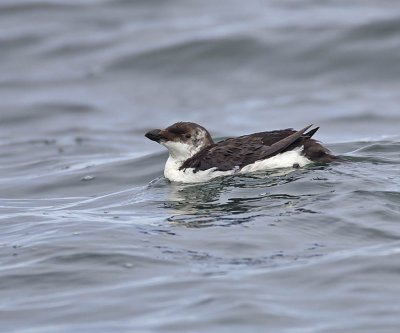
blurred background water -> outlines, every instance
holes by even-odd
[[[400,1],[229,0],[1,0],[0,5],[0,327],[2,333],[113,332],[399,332],[400,186],[399,174],[400,156]],[[323,167],[308,167],[286,175],[272,174],[218,179],[199,185],[170,184],[161,177],[167,151],[143,137],[144,131],[182,121],[200,122],[217,138],[288,127],[300,128],[312,123],[321,127],[316,137],[349,162]]]

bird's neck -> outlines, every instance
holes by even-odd
[[[177,158],[177,157],[170,154],[168,158],[166,164],[166,168],[167,166],[170,168],[179,169],[185,161],[187,158],[186,159],[182,157],[183,158]]]
[[[190,150],[187,154],[181,154],[177,155],[172,152],[169,153],[168,161],[167,159],[165,169],[181,170],[180,169],[185,162],[186,161],[195,155],[204,148],[203,146],[203,148]]]
[[[182,173],[180,169],[184,161],[175,159],[174,157],[170,155],[165,165],[164,172],[164,176],[168,179],[172,181],[180,181]]]

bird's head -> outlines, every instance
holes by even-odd
[[[179,161],[183,161],[191,157],[204,148],[214,143],[208,131],[203,127],[197,124],[189,122],[178,122],[162,130],[158,129],[151,130],[145,134],[147,138],[163,145],[169,150],[169,153],[172,158]]]

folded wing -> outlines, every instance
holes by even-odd
[[[214,168],[221,171],[226,171],[234,169],[235,167],[242,168],[259,160],[265,159],[302,145],[311,138],[318,128],[305,133],[312,125],[310,125],[299,131],[295,131],[290,129],[270,132],[262,132],[235,138],[230,138],[210,146],[202,150],[184,163],[180,169],[193,168],[195,172]]]

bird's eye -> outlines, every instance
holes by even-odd
[[[191,134],[187,134],[184,136],[188,139],[191,138]]]

